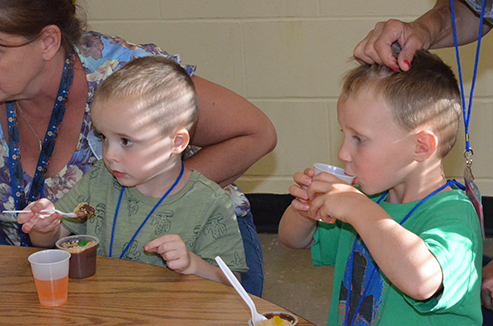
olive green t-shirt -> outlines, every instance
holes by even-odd
[[[86,234],[96,236],[100,241],[97,255],[110,256],[119,258],[126,247],[129,247],[120,258],[165,267],[165,262],[160,255],[144,251],[143,246],[153,240],[167,234],[178,234],[187,246],[188,250],[194,253],[210,264],[217,266],[214,258],[219,255],[232,270],[238,272],[247,272],[247,268],[242,240],[231,201],[224,191],[215,183],[207,179],[195,170],[184,187],[177,193],[164,199],[144,224],[133,241],[128,245],[131,239],[160,199],[143,196],[135,187],[128,187],[124,190],[117,216],[115,214],[122,187],[106,168],[103,162],[99,161],[74,187],[71,191],[56,203],[56,208],[65,211],[72,211],[78,203],[86,202],[97,210],[94,215],[83,219],[64,219],[61,224],[74,234]],[[113,242],[111,246],[112,232],[114,227]]]

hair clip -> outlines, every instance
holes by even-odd
[[[392,54],[395,58],[397,58],[402,49],[400,45],[396,40],[391,46]]]

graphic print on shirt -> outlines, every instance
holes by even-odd
[[[154,235],[158,237],[164,234],[169,232],[171,229],[171,221],[170,219],[174,216],[174,212],[169,210],[165,211],[155,213],[155,217],[151,222],[151,226],[155,227],[154,228]]]
[[[207,235],[212,235],[213,239],[218,239],[227,233],[227,229],[226,225],[222,222],[223,218],[224,217],[220,214],[216,214],[210,218],[204,227],[204,234]]]
[[[374,325],[375,321],[378,317],[381,303],[382,303],[382,297],[384,282],[378,271],[374,272],[372,278],[372,261],[364,243],[358,240],[354,248],[354,257],[352,263],[352,276],[349,275],[351,269],[349,265],[351,262],[350,258],[348,261],[343,281],[342,281],[339,299],[339,308],[340,320],[344,320],[346,313],[346,306],[348,294],[348,289],[351,289],[349,301],[349,308],[348,317],[346,325],[351,325],[357,326],[364,325]],[[361,305],[359,309],[357,308],[361,300]],[[348,284],[352,278],[352,285]],[[354,322],[351,323],[354,317]]]
[[[98,237],[101,234],[103,225],[103,221],[106,213],[106,204],[102,203],[100,203],[96,205],[95,210],[96,210],[95,217],[89,222],[95,224],[94,231],[95,229],[95,233]]]
[[[139,261],[139,259],[141,255],[141,250],[139,249],[139,244],[137,240],[134,240],[129,247],[122,258],[128,260],[135,261]],[[122,247],[122,252],[127,247],[128,243],[129,242],[125,242],[125,243]],[[140,246],[141,249],[143,247],[141,246]]]

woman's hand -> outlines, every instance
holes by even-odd
[[[403,71],[409,70],[413,57],[417,50],[422,49],[428,49],[431,44],[431,37],[426,26],[417,22],[406,23],[398,20],[391,19],[386,22],[378,22],[375,27],[356,47],[354,51],[354,57],[362,64],[374,64],[385,65],[395,70],[401,69]],[[394,42],[398,42],[402,50],[397,57],[393,53],[391,47]]]

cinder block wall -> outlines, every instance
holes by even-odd
[[[237,183],[246,193],[287,193],[294,172],[300,171],[316,162],[324,162],[342,166],[337,159],[337,152],[342,138],[336,119],[336,104],[341,76],[351,65],[348,61],[356,44],[372,29],[376,22],[393,18],[410,21],[433,6],[434,0],[397,1],[377,0],[355,0],[347,1],[323,0],[79,0],[78,4],[85,8],[90,28],[97,31],[120,36],[133,43],[155,43],[171,54],[180,54],[183,62],[198,65],[197,74],[233,90],[250,100],[269,116],[277,128],[279,140],[277,148],[252,167]],[[493,135],[493,35],[487,35],[482,43],[482,53],[470,126],[470,139],[474,153],[473,171],[483,195],[493,196],[493,152],[490,147]],[[457,145],[445,162],[445,172],[448,177],[462,180],[464,165],[464,133],[462,128]],[[466,93],[469,97],[476,43],[461,49],[460,53]],[[443,59],[457,71],[454,49],[436,51]]]

